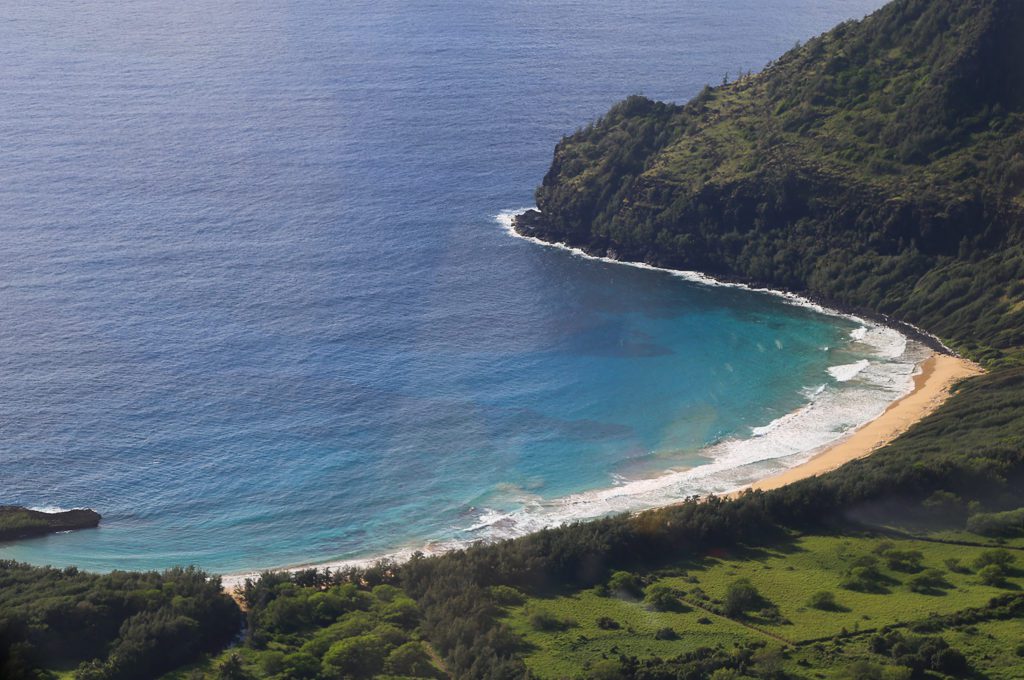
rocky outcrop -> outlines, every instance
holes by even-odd
[[[77,509],[51,513],[28,509],[20,506],[2,505],[0,509],[0,541],[9,541],[39,536],[58,532],[97,527],[102,515],[90,509]]]

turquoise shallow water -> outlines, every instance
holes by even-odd
[[[94,507],[105,516],[101,529],[0,546],[0,557],[92,568],[157,568],[188,562],[223,571],[378,554],[409,546],[512,535],[562,520],[656,504],[687,493],[721,490],[793,460],[879,410],[905,387],[914,356],[897,337],[760,293],[695,284],[680,277],[586,259],[509,236],[494,217],[504,209],[528,205],[559,137],[632,92],[683,101],[727,72],[755,69],[793,44],[881,2],[744,1],[718,3],[549,3],[109,2],[0,7],[0,61],[5,87],[0,120],[0,502],[43,507]]]

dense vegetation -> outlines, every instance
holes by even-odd
[[[1018,360],[1024,331],[1024,151],[1024,5],[1014,0],[896,0],[861,22],[849,22],[788,52],[764,71],[705,91],[686,105],[667,105],[632,96],[593,124],[562,140],[536,198],[538,209],[518,218],[518,230],[547,240],[567,242],[597,254],[710,273],[808,293],[840,304],[888,314],[921,326],[989,365]]]
[[[862,23],[847,23],[787,54],[760,74],[706,91],[684,107],[631,98],[561,143],[537,197],[539,210],[520,217],[518,229],[597,252],[790,288],[918,323],[996,370],[960,385],[945,406],[879,452],[827,475],[771,492],[747,493],[736,499],[693,499],[655,511],[550,529],[523,538],[361,571],[263,576],[242,590],[248,626],[240,645],[218,652],[237,629],[237,611],[199,571],[99,576],[5,564],[0,572],[0,676],[32,678],[36,668],[71,669],[81,678],[147,677],[197,659],[173,678],[306,678],[433,677],[481,678],[568,677],[633,679],[1021,677],[1021,642],[1024,485],[1024,259],[1023,231],[1024,143],[1024,5],[1013,0],[897,0]]]
[[[718,670],[724,677],[803,677],[815,673],[859,677],[921,677],[930,669],[956,676],[1018,677],[1024,669],[1024,658],[1015,654],[1024,600],[1018,589],[1024,572],[1017,571],[998,587],[984,583],[973,564],[994,550],[850,531],[844,535],[793,537],[770,548],[720,550],[630,577],[646,584],[645,590],[672,594],[671,606],[654,607],[647,599],[612,589],[609,582],[590,589],[565,589],[552,593],[531,594],[505,607],[505,620],[528,641],[525,656],[530,671],[542,678],[573,677],[704,677]],[[869,593],[851,589],[845,584],[856,563],[873,563],[881,586]],[[906,571],[907,565],[892,565],[879,554],[917,554],[921,563]],[[922,591],[914,584],[930,571],[942,574],[936,587]],[[537,611],[564,624],[557,628],[537,625]]]
[[[241,618],[236,604],[222,592],[220,580],[195,569],[174,569],[161,573],[115,572],[101,576],[70,569],[39,568],[6,561],[0,563],[0,677],[13,679],[37,677],[36,668],[77,669],[73,677],[83,680],[130,680],[156,676],[206,652],[219,650],[240,632]]]
[[[423,641],[419,628],[420,612],[416,603],[396,585],[397,575],[391,566],[361,571],[336,572],[311,570],[294,573],[265,574],[245,585],[241,596],[248,609],[248,627],[245,644],[170,676],[192,680],[203,678],[285,678],[335,680],[378,677],[409,678],[440,678],[446,676],[430,645]]]

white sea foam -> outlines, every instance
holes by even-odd
[[[717,281],[697,272],[663,270],[685,279],[707,285],[742,287],[772,294],[789,302],[860,324],[850,332],[851,349],[864,358],[827,369],[836,382],[805,388],[802,393],[807,403],[800,408],[750,430],[749,435],[718,442],[699,453],[710,462],[683,470],[673,470],[649,479],[627,480],[610,487],[585,492],[558,499],[524,502],[520,508],[508,513],[486,512],[469,533],[485,538],[502,538],[569,521],[663,505],[693,495],[728,492],[802,462],[884,412],[888,405],[911,391],[918,364],[930,351],[892,328],[829,309],[794,294]],[[508,233],[542,245],[567,250],[580,257],[616,262],[608,258],[590,256],[581,250],[520,235],[513,229],[513,218],[523,210],[509,210],[495,217]],[[647,269],[658,269],[646,264],[620,262],[627,265]]]
[[[417,551],[432,555],[473,543],[513,537],[579,520],[661,506],[693,496],[726,493],[801,463],[883,413],[890,403],[911,392],[918,365],[929,353],[928,349],[890,328],[826,308],[794,294],[719,281],[697,272],[664,270],[648,265],[591,256],[579,249],[522,236],[513,230],[512,221],[524,209],[503,211],[495,218],[509,234],[544,246],[568,250],[576,256],[661,271],[704,285],[740,287],[768,293],[792,303],[860,324],[850,333],[851,349],[864,358],[827,369],[835,381],[807,387],[801,392],[808,403],[761,426],[752,427],[747,436],[721,440],[697,453],[705,463],[643,479],[629,479],[616,476],[611,486],[547,500],[524,489],[500,488],[500,506],[516,508],[511,510],[483,507],[474,508],[467,523],[452,528],[452,538],[367,559],[345,560],[317,565],[330,567],[363,566],[382,558],[403,561]],[[227,586],[240,584],[247,575],[243,574],[225,577]]]
[[[911,390],[918,360],[928,352],[914,343],[899,361],[888,360],[872,361],[859,370],[863,378],[855,384],[819,386],[814,389],[807,404],[764,425],[751,428],[749,436],[732,438],[716,443],[700,452],[706,463],[686,469],[672,470],[655,477],[622,481],[612,486],[548,500],[526,499],[518,509],[506,513],[483,508],[473,525],[457,534],[464,540],[480,539],[491,540],[512,537],[573,521],[661,506],[692,496],[728,492],[803,462],[885,411],[889,404]]]
[[[804,307],[825,314],[847,318],[859,322],[863,321],[857,317],[841,313],[822,306],[805,297],[790,292],[767,288],[761,288],[737,282],[722,281],[697,271],[668,269],[640,262],[618,260],[613,258],[592,255],[579,248],[562,243],[554,243],[521,234],[514,229],[513,222],[516,216],[532,208],[521,208],[502,211],[493,217],[509,235],[542,246],[567,251],[578,257],[637,268],[661,272],[692,282],[710,286],[739,288],[767,294],[781,298],[793,305]]]
[[[828,368],[828,373],[836,380],[840,382],[846,382],[851,380],[859,374],[870,365],[870,360],[864,359],[854,363],[835,366]]]
[[[873,331],[893,334],[905,342],[907,338],[897,331],[878,324],[870,324],[860,317],[825,307],[805,297],[790,292],[767,288],[762,288],[736,282],[722,281],[697,271],[667,269],[643,263],[618,260],[613,258],[590,255],[581,249],[562,243],[554,243],[521,234],[514,229],[514,217],[536,207],[524,207],[504,210],[494,216],[495,221],[511,236],[545,247],[567,251],[578,257],[662,272],[693,282],[711,286],[734,287],[763,293],[782,298],[791,304],[811,309],[827,315],[844,318],[864,326],[863,336],[867,336]],[[949,353],[954,353],[941,340],[932,334],[909,324],[904,324]],[[850,332],[853,340],[861,340],[861,332],[859,328]]]
[[[68,512],[70,509],[58,506],[31,506],[27,509],[40,512],[49,513],[57,513]]]
[[[917,343],[906,344],[905,353],[896,359],[879,355],[860,370],[861,379],[855,382],[823,384],[802,390],[808,403],[763,425],[750,428],[749,436],[723,439],[698,453],[707,463],[684,469],[675,469],[650,478],[632,479],[615,475],[611,486],[547,500],[525,489],[500,484],[495,499],[512,511],[483,506],[474,508],[465,524],[453,528],[450,539],[411,546],[372,558],[350,559],[315,565],[336,568],[367,566],[382,558],[403,562],[417,552],[430,555],[461,548],[476,542],[510,538],[580,520],[662,506],[693,496],[727,493],[801,463],[883,413],[890,403],[910,392],[919,363],[929,351]],[[249,574],[238,574],[224,577],[226,587],[241,585]]]

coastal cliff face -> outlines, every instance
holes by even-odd
[[[33,510],[18,506],[2,505],[0,509],[0,541],[8,541],[39,536],[57,532],[97,527],[101,519],[101,514],[89,509],[80,509],[51,513]]]
[[[1014,0],[897,0],[862,21],[846,23],[794,49],[759,73],[704,91],[686,105],[669,105],[631,96],[593,124],[561,140],[536,198],[538,209],[517,217],[515,228],[523,234],[580,247],[593,254],[684,269],[811,294],[845,306],[881,312],[923,326],[966,353],[991,365],[1021,362],[1024,325],[1024,53],[1024,5]]]

